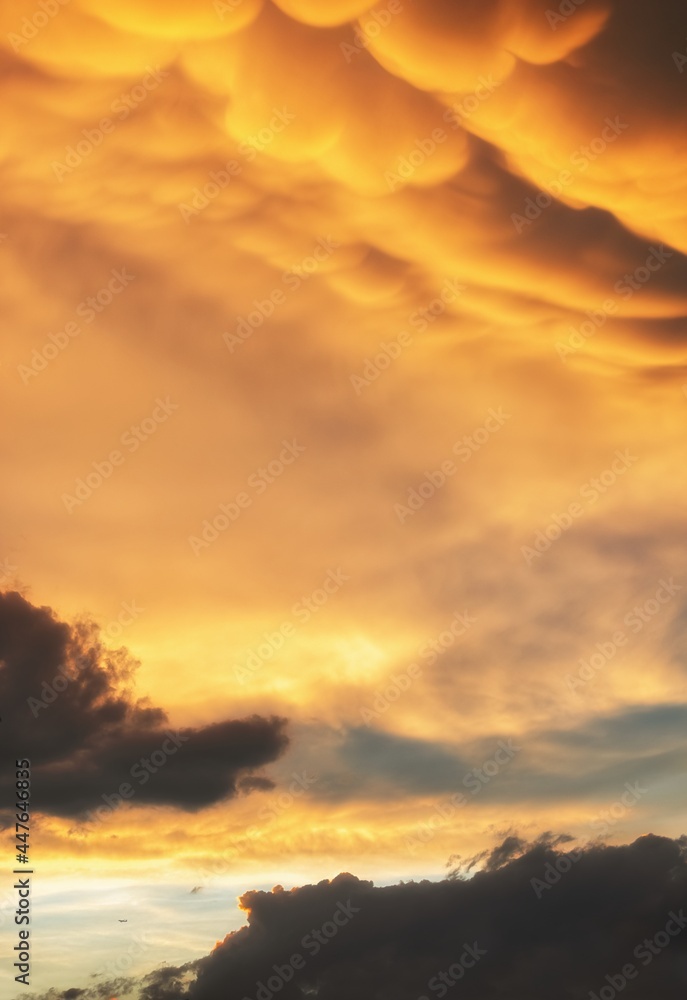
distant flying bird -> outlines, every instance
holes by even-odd
[[[191,894],[196,894],[202,891],[204,887],[202,886],[196,886],[191,890]]]
[[[123,919],[119,919],[119,922],[125,923],[123,922],[128,922],[128,920],[127,919],[121,920]]]

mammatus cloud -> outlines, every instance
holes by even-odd
[[[181,0],[161,18],[158,3],[118,5],[102,0],[73,0],[33,25],[34,6],[27,0],[0,13],[1,70],[18,97],[0,116],[8,137],[6,198],[36,220],[9,226],[8,255],[22,272],[24,226],[58,224],[78,242],[94,241],[111,252],[134,251],[129,226],[136,224],[135,252],[142,270],[173,273],[187,293],[213,298],[240,314],[327,231],[339,247],[318,271],[317,284],[344,301],[389,304],[409,293],[417,306],[448,277],[464,282],[469,290],[449,314],[472,323],[502,325],[535,352],[541,334],[529,332],[537,319],[552,333],[610,301],[603,338],[588,338],[584,348],[609,366],[678,361],[683,352],[685,312],[684,150],[671,140],[685,126],[684,66],[674,59],[685,31],[683,6],[676,0],[660,0],[650,20],[642,3],[590,0],[553,20],[547,0],[490,0],[481,5],[417,0],[374,8],[364,2],[320,6],[303,0],[273,3],[250,0],[196,7]],[[217,282],[218,267],[240,257],[241,280]],[[669,255],[647,270],[645,260],[654,250]],[[281,302],[280,318],[292,308]]]
[[[193,811],[256,788],[274,787],[268,779],[252,772],[277,759],[288,745],[284,719],[259,717],[222,721],[201,728],[171,729],[164,709],[153,707],[147,699],[134,699],[130,686],[136,664],[125,649],[109,650],[102,645],[97,627],[88,621],[69,625],[58,620],[48,607],[35,607],[18,592],[0,594],[0,702],[13,708],[3,715],[0,746],[7,759],[19,755],[32,761],[32,808],[39,813],[77,817],[96,807],[115,808],[127,799],[137,805],[167,805]],[[9,783],[2,788],[6,803],[11,799]]]
[[[552,997],[609,999],[621,993],[636,1000],[682,1000],[687,982],[687,915],[684,908],[687,885],[687,837],[676,840],[647,835],[626,846],[561,850],[567,838],[546,836],[530,846],[514,835],[486,856],[483,870],[468,878],[466,870],[439,882],[423,881],[380,887],[349,874],[291,890],[251,891],[240,897],[248,925],[229,935],[204,959],[180,968],[165,967],[126,987],[142,1000],[293,1000],[336,1000],[392,998],[402,1000],[456,995],[472,1000],[548,1000]],[[95,1000],[103,994],[91,989],[79,995],[82,1000]]]

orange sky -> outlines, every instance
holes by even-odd
[[[195,4],[182,0],[70,0],[43,17],[33,0],[20,0],[0,10],[3,273],[2,432],[5,469],[0,538],[1,581],[69,622],[87,614],[140,661],[135,692],[165,709],[176,728],[272,712],[289,719],[290,750],[265,771],[278,785],[187,816],[172,808],[122,810],[95,832],[50,815],[37,820],[45,874],[80,870],[85,846],[91,875],[187,877],[257,825],[228,867],[233,879],[294,881],[345,871],[388,877],[440,872],[452,854],[474,852],[513,828],[529,838],[550,829],[588,840],[629,781],[644,781],[650,790],[604,833],[615,842],[648,831],[676,835],[686,814],[676,799],[681,722],[667,706],[684,707],[684,533],[687,269],[684,11],[638,27],[629,4],[590,0],[553,25],[543,0],[399,0],[370,9],[365,0],[248,0]],[[521,748],[465,806],[411,852],[406,841],[510,738]],[[265,821],[264,812],[304,769],[318,780]],[[589,680],[573,686],[582,664],[611,643]]]

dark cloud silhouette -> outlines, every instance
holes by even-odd
[[[555,997],[584,1000],[592,995],[607,1000],[622,976],[627,984],[619,991],[635,1000],[683,1000],[687,983],[687,918],[684,910],[687,886],[687,838],[672,840],[648,834],[626,847],[593,846],[565,853],[553,846],[568,838],[547,836],[532,847],[513,835],[490,853],[487,868],[471,877],[379,887],[348,874],[288,891],[248,891],[240,900],[248,915],[248,925],[231,934],[197,965],[197,974],[186,990],[181,982],[189,967],[152,972],[139,986],[139,997],[149,1000],[183,997],[192,1000],[268,1000],[272,994],[286,1000],[351,1000],[411,1000],[448,995],[476,1000],[545,1000]]]
[[[244,793],[273,786],[269,779],[251,773],[278,758],[288,745],[284,718],[252,716],[246,719],[221,721],[198,729],[187,727],[173,731],[163,710],[133,696],[130,684],[137,664],[125,650],[106,650],[93,623],[84,621],[71,625],[59,621],[48,607],[36,608],[18,592],[0,594],[0,702],[14,707],[0,728],[0,748],[6,760],[27,756],[32,761],[32,807],[34,811],[78,818],[109,803],[116,807],[124,798],[138,805],[159,804],[193,811],[238,794],[239,786]],[[11,775],[7,769],[2,801],[11,801]]]
[[[514,834],[480,855],[483,869],[469,878],[474,858],[440,882],[420,881],[380,887],[349,874],[287,891],[277,885],[271,892],[247,891],[239,900],[248,917],[247,925],[227,936],[207,957],[176,967],[165,965],[138,979],[131,978],[58,992],[53,990],[29,1000],[91,1000],[120,995],[145,1000],[282,1000],[426,1000],[450,996],[476,1000],[589,1000],[611,1000],[619,993],[634,1000],[683,1000],[687,983],[687,836],[674,840],[647,834],[629,845],[611,847],[595,844],[571,850],[569,836],[546,833],[532,844]]]

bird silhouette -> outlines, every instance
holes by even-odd
[[[123,920],[124,919],[119,919],[119,922],[125,923],[123,922],[127,922],[129,921],[125,919]]]

